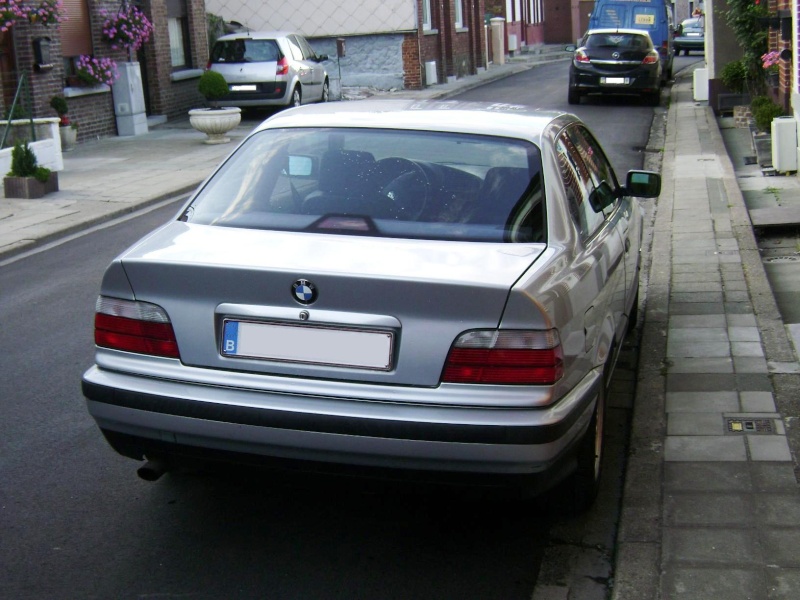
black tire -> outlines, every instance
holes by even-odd
[[[581,96],[578,92],[572,89],[568,89],[568,103],[571,105],[576,105],[580,104]]]
[[[660,92],[654,92],[647,95],[645,99],[648,105],[656,107],[660,105]]]
[[[575,471],[567,482],[567,490],[570,496],[568,505],[575,514],[584,512],[591,507],[599,491],[605,442],[605,419],[606,415],[605,388],[606,383],[604,378],[596,401],[595,410],[588,428],[579,444],[577,452],[577,467]]]
[[[330,90],[329,83],[328,79],[326,79],[323,84],[323,88],[320,102],[324,103],[329,101],[330,99]]]
[[[684,55],[687,56],[689,55],[690,51],[689,49],[685,49],[684,51]]]
[[[294,89],[290,100],[289,107],[296,107],[301,105],[302,101],[302,97],[300,87],[298,84]]]

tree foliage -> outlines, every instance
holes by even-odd
[[[742,63],[747,73],[747,86],[752,94],[763,92],[765,85],[765,73],[762,67],[761,58],[768,50],[768,30],[764,23],[769,14],[766,3],[756,3],[752,0],[727,0],[728,9],[725,13],[726,20],[743,51]]]

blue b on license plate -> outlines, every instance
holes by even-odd
[[[228,320],[224,320],[221,354],[230,357],[247,358],[379,370],[391,369],[393,332],[286,324]]]

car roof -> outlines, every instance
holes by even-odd
[[[220,36],[216,41],[226,41],[240,39],[270,39],[285,38],[291,35],[302,35],[292,31],[242,31]]]
[[[646,30],[630,28],[601,28],[599,29],[591,29],[586,32],[586,35],[599,34],[621,34],[644,35],[650,37],[648,32]]]
[[[422,101],[407,99],[367,99],[365,100],[336,102],[307,105],[282,111],[263,122],[256,130],[290,127],[348,127],[378,129],[382,128],[464,133],[499,136],[527,140],[539,145],[542,134],[548,125],[557,121],[565,124],[579,120],[572,114],[556,111],[545,111],[528,106],[515,104],[433,100]]]

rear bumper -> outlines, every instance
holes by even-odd
[[[408,405],[399,403],[358,401],[339,398],[304,398],[305,410],[282,410],[280,394],[164,381],[106,371],[93,366],[83,377],[83,389],[89,412],[103,431],[124,435],[125,444],[112,444],[119,452],[135,459],[190,448],[237,462],[252,462],[245,457],[263,457],[371,467],[447,472],[522,475],[544,474],[567,457],[588,426],[602,377],[594,370],[572,392],[551,407],[536,409],[502,409]]]
[[[655,92],[660,90],[660,78],[657,71],[649,71],[644,73],[640,72],[602,75],[598,74],[577,72],[570,79],[570,88],[575,91],[586,93],[629,94],[638,94],[644,92]],[[615,81],[622,80],[622,82]]]

